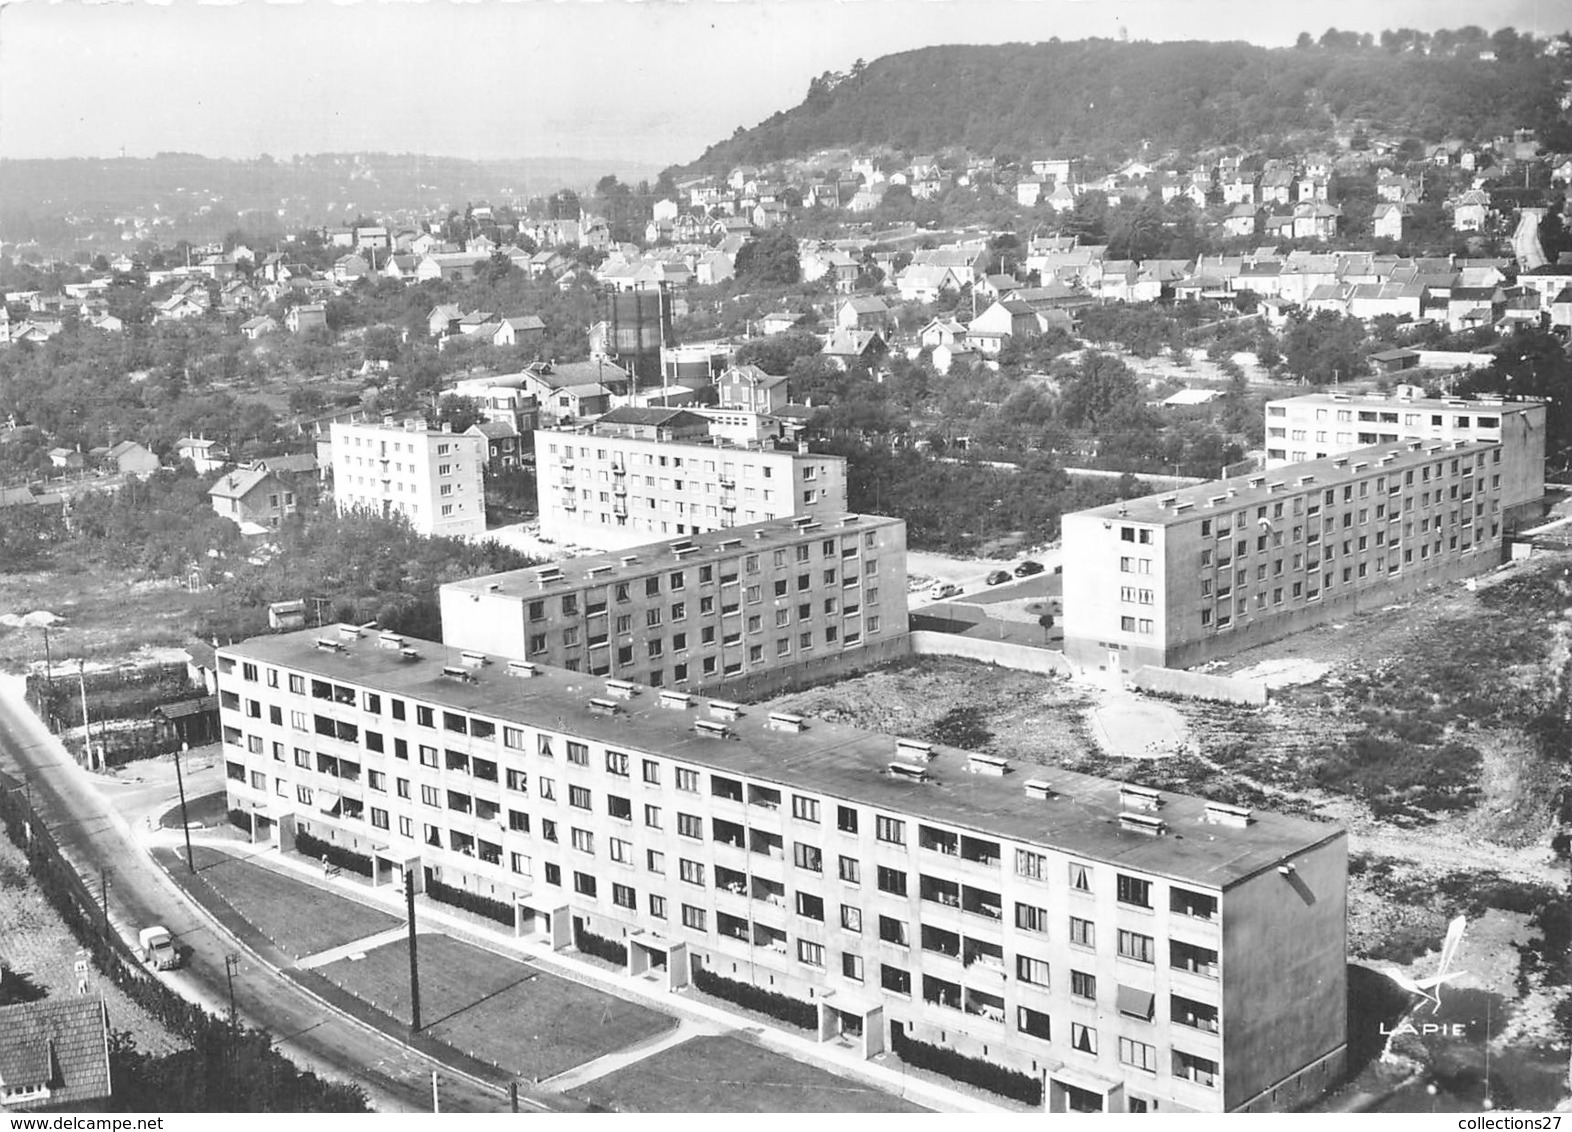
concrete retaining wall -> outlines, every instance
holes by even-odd
[[[1172,695],[1261,707],[1267,702],[1267,686],[1263,681],[1232,678],[1151,666],[1145,666],[1135,671],[1126,681],[1128,687]]]
[[[911,635],[911,652],[916,655],[943,655],[969,658],[1013,669],[1048,674],[1073,675],[1073,667],[1061,652],[1018,645],[996,640],[965,637],[953,634],[915,630]]]

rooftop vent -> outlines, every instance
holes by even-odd
[[[495,582],[491,582],[486,585],[487,592],[498,592],[502,588],[501,583]]]
[[[464,667],[448,665],[443,667],[442,672],[443,677],[467,683],[476,683],[476,678],[473,673]]]
[[[1038,779],[1029,779],[1024,784],[1024,790],[1028,797],[1040,800],[1051,800],[1056,796],[1051,784],[1046,781]]]
[[[1166,508],[1172,506],[1177,503],[1177,495],[1168,495],[1160,498],[1158,504],[1160,508]]]
[[[1120,804],[1129,810],[1154,811],[1161,806],[1161,796],[1158,790],[1127,783],[1119,785]]]
[[[767,532],[765,529],[762,528],[754,530],[753,535],[756,541],[763,541],[767,536]]]
[[[1163,819],[1147,814],[1127,812],[1122,812],[1119,816],[1119,822],[1121,830],[1139,833],[1152,837],[1160,836],[1167,832],[1167,825]]]
[[[1206,822],[1238,828],[1244,828],[1253,822],[1252,810],[1246,807],[1215,801],[1206,801],[1204,815]]]
[[[636,688],[632,682],[620,679],[609,679],[604,682],[607,696],[616,699],[629,700],[634,696]]]
[[[489,663],[487,656],[479,651],[466,651],[461,652],[461,660],[464,666],[468,668],[476,668],[481,667]]]
[[[380,648],[389,649],[400,649],[404,647],[405,643],[405,639],[402,635],[391,633],[383,633],[379,635],[378,644]]]
[[[1253,489],[1262,487],[1266,481],[1265,476],[1253,476],[1248,479],[1248,486]]]
[[[1332,460],[1333,467],[1344,468],[1348,467],[1349,461],[1347,457],[1337,457]]]
[[[618,705],[614,700],[596,697],[590,699],[588,705],[591,711],[603,715],[614,715],[618,713],[619,709]]]
[[[694,548],[690,539],[680,539],[668,544],[668,549],[674,552],[678,552]]]
[[[804,532],[810,532],[819,530],[823,525],[817,521],[810,521],[802,525],[801,530]]]
[[[893,777],[920,782],[927,782],[929,778],[928,768],[924,765],[898,761],[893,761],[888,764],[889,772]]]
[[[620,558],[621,566],[626,567],[638,562],[639,560],[637,555],[625,555]]]
[[[592,577],[611,571],[614,568],[608,564],[591,567],[587,572],[587,576]]]
[[[691,545],[684,547],[674,547],[672,552],[674,557],[680,560],[685,556],[696,552],[699,548]]]
[[[1316,482],[1314,475],[1300,475],[1296,481],[1296,485],[1301,487],[1313,484]]]
[[[769,713],[766,725],[769,729],[794,733],[799,733],[806,729],[804,717],[788,713],[776,711]]]
[[[344,651],[344,646],[339,640],[327,637],[320,637],[315,640],[315,647],[327,651],[339,652]]]
[[[539,675],[539,670],[534,663],[526,661],[510,660],[507,665],[507,672],[509,676],[521,678],[532,678]]]
[[[1174,509],[1176,514],[1181,514],[1193,509],[1194,505],[1193,501],[1186,501],[1176,505]]]
[[[975,752],[970,752],[968,756],[968,768],[972,773],[995,777],[1003,777],[1008,769],[1008,762],[1003,757]]]
[[[339,639],[345,641],[358,640],[361,636],[361,629],[357,626],[341,623],[336,626]]]
[[[402,660],[407,662],[419,659],[419,653],[415,648],[409,647],[400,648],[400,655]]]
[[[690,693],[666,689],[660,691],[659,704],[662,708],[685,710],[692,706],[693,697]]]
[[[700,719],[695,722],[695,731],[702,736],[713,738],[727,738],[730,734],[730,730],[724,723],[717,721]]]
[[[1352,473],[1357,474],[1365,470],[1369,467],[1368,463],[1364,461],[1354,462],[1350,470]]]
[[[723,539],[719,544],[719,549],[723,551],[741,548],[742,540],[735,538]]]
[[[1268,490],[1269,494],[1283,491],[1286,487],[1286,483],[1282,481],[1276,481],[1268,484]]]
[[[814,522],[811,516],[796,516],[791,521],[792,525],[800,527],[804,527]]]
[[[730,721],[734,721],[742,715],[742,706],[734,702],[718,700],[710,700],[710,713],[713,718]]]
[[[896,746],[897,754],[913,760],[919,760],[924,764],[932,760],[933,754],[933,747],[931,743],[907,738],[897,738]]]

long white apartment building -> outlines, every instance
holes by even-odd
[[[483,534],[486,528],[483,470],[486,457],[485,438],[425,427],[423,421],[411,420],[394,424],[334,422],[330,427],[334,499],[339,515],[365,510],[385,516],[404,515],[414,530],[424,535],[458,537]]]
[[[1184,668],[1382,605],[1430,584],[1481,573],[1502,563],[1504,495],[1508,465],[1504,445],[1457,440],[1368,447],[1342,455],[1133,499],[1062,517],[1065,650],[1071,661],[1088,668],[1132,671],[1145,665]]]
[[[1270,472],[1296,463],[1336,456],[1375,445],[1465,441],[1502,445],[1501,502],[1507,528],[1539,516],[1545,492],[1546,408],[1544,402],[1490,398],[1422,398],[1326,392],[1268,401],[1265,407],[1266,467]]]
[[[694,413],[677,410],[623,408],[581,429],[538,430],[535,437],[540,533],[543,538],[605,550],[621,549],[680,535],[694,535],[759,522],[805,516],[831,522],[847,512],[846,459],[769,441],[739,445],[709,436],[709,423]]]
[[[449,583],[441,587],[442,638],[451,646],[666,687],[753,699],[798,684],[863,668],[908,654],[905,523],[882,516],[842,515],[830,522],[805,516],[758,523]]]
[[[1346,835],[1342,828],[814,720],[348,627],[255,638],[217,650],[228,806],[252,814],[256,839],[290,849],[301,831],[365,856],[375,884],[408,882],[441,898],[450,888],[485,897],[516,934],[556,949],[592,934],[624,946],[629,973],[655,975],[674,991],[700,970],[792,997],[816,1011],[820,1040],[853,1039],[869,1057],[900,1039],[941,1046],[1040,1078],[1051,1111],[1229,1111],[1291,1108],[1339,1079],[1346,1052]]]

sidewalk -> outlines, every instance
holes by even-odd
[[[771,1027],[684,995],[651,991],[651,983],[586,961],[571,953],[554,953],[544,941],[518,939],[500,928],[494,930],[456,915],[423,896],[417,901],[417,914],[422,930],[435,930],[506,957],[534,963],[556,975],[678,1017],[687,1038],[702,1033],[747,1032],[749,1038],[767,1049],[865,1083],[943,1112],[1019,1113],[1019,1108],[993,1102],[914,1075],[897,1062],[893,1067],[863,1059],[853,1050],[835,1043],[824,1043]],[[405,911],[404,897],[390,886],[375,888],[345,878],[326,879],[318,866],[284,855],[275,848],[248,858],[253,864],[287,874],[313,886],[402,917]],[[625,1059],[620,1063],[579,1078],[586,1065],[559,1074],[549,1086],[563,1092],[666,1047],[664,1042],[607,1056]],[[150,843],[173,844],[178,831],[163,831],[148,839]],[[223,849],[225,843],[193,832],[193,838]]]

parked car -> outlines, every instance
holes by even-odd
[[[1014,576],[1018,578],[1023,578],[1040,573],[1045,569],[1041,563],[1034,560],[1026,560],[1019,564],[1014,570]]]
[[[936,601],[962,593],[960,586],[950,583],[941,582],[935,584],[930,591],[930,599]]]
[[[991,586],[1010,581],[1011,575],[1006,571],[1001,569],[990,572],[985,579],[987,585]]]
[[[141,930],[138,937],[139,949],[142,959],[156,969],[163,970],[174,969],[179,963],[179,956],[169,931],[161,925],[155,925]]]

